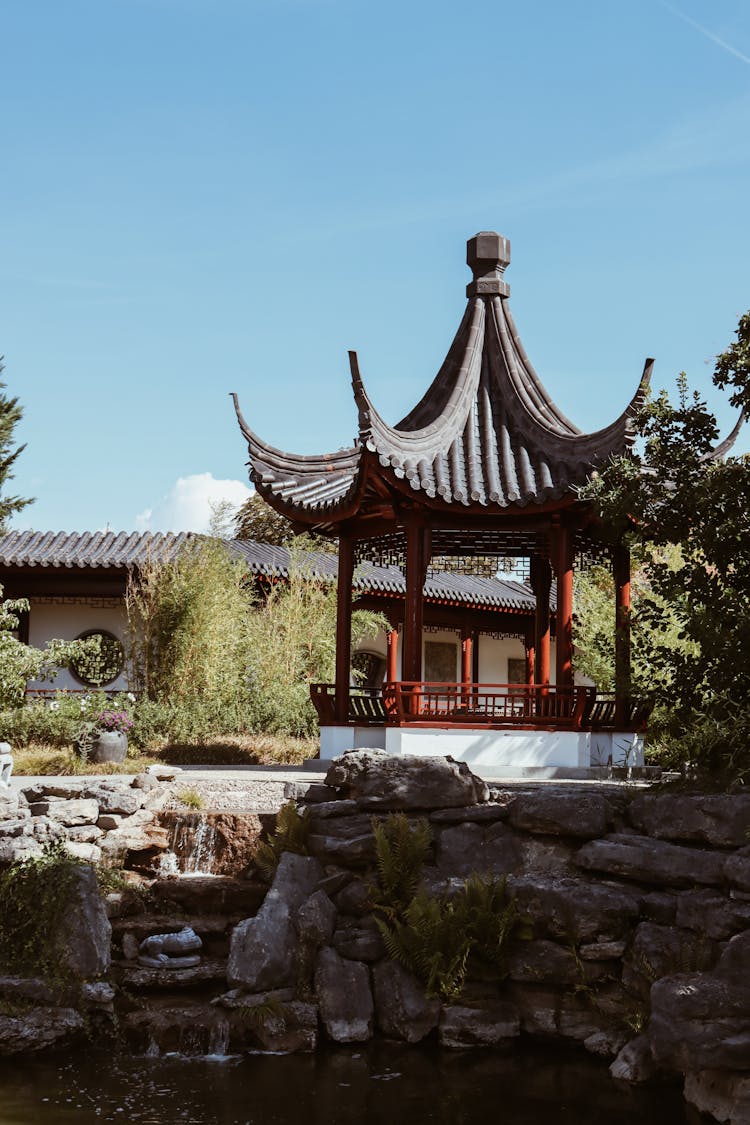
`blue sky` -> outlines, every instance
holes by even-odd
[[[205,523],[208,498],[244,496],[246,453],[227,394],[238,391],[247,419],[268,441],[299,452],[320,452],[349,443],[356,429],[345,350],[355,347],[369,389],[383,416],[394,422],[415,403],[437,370],[462,315],[466,281],[465,240],[479,229],[497,229],[512,240],[511,303],[525,346],[554,400],[583,429],[597,429],[617,415],[632,394],[646,355],[656,356],[655,384],[671,386],[683,368],[729,426],[732,414],[710,384],[713,356],[728,344],[750,300],[750,9],[746,0],[507,2],[296,0],[0,0],[0,154],[0,344],[8,387],[25,406],[14,491],[38,497],[14,525],[42,529],[198,528]]]

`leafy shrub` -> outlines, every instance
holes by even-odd
[[[0,874],[0,961],[4,972],[22,975],[40,975],[52,981],[62,981],[66,975],[61,967],[61,942],[62,922],[70,908],[70,894],[80,862],[71,856],[59,841],[45,846],[41,857],[28,859],[12,866]]]
[[[402,813],[395,813],[382,822],[373,821],[373,832],[375,837],[378,886],[371,889],[373,899],[382,912],[393,918],[402,912],[415,897],[432,844],[432,831],[428,821],[422,817],[412,821]]]
[[[57,692],[53,701],[30,699],[24,706],[0,712],[0,736],[15,747],[23,747],[35,742],[62,748],[72,746],[76,741],[82,724],[97,722],[103,712],[112,707],[126,714],[132,705],[130,698],[124,693],[113,698],[100,691],[92,691],[86,694]]]
[[[288,852],[303,855],[308,854],[307,843],[310,830],[310,814],[308,808],[300,813],[294,800],[290,800],[279,808],[274,834],[268,839],[260,844],[255,856],[255,861],[263,876],[271,881],[275,873],[282,854]]]

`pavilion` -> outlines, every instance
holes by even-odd
[[[353,392],[359,415],[359,436],[349,448],[315,457],[285,453],[265,443],[247,426],[234,395],[239,425],[248,444],[250,478],[259,493],[296,527],[338,539],[338,601],[336,683],[312,687],[321,725],[321,758],[356,746],[380,746],[394,753],[449,753],[480,767],[583,767],[615,761],[638,762],[642,751],[643,710],[630,698],[630,561],[626,546],[598,521],[591,506],[577,494],[592,472],[631,447],[635,436],[633,420],[647,393],[653,361],[647,359],[637,391],[623,413],[605,429],[584,434],[554,405],[527,357],[510,312],[505,270],[510,261],[510,241],[495,232],[481,232],[467,242],[467,261],[473,273],[466,310],[442,367],[421,400],[395,427],[387,424],[373,405],[360,373],[356,353],[349,352]],[[467,569],[492,557],[523,560],[536,598],[534,626],[526,640],[526,684],[478,684],[472,650],[477,641],[468,628],[462,631],[460,680],[436,683],[423,681],[424,586],[432,561]],[[382,689],[365,699],[351,684],[350,619],[355,568],[366,561],[401,566],[405,575],[401,669],[391,659]],[[575,568],[594,559],[609,561],[615,578],[616,688],[614,698],[600,696],[594,685],[575,683],[573,664],[573,582]],[[556,648],[554,669],[550,657],[550,591],[554,580],[556,595]]]

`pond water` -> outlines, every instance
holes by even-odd
[[[364,1049],[336,1049],[308,1056],[247,1056],[225,1059],[173,1057],[153,1058],[116,1057],[83,1050],[79,1055],[35,1060],[3,1060],[0,1064],[0,1125],[87,1125],[104,1122],[133,1122],[151,1125],[393,1125],[435,1122],[445,1125],[691,1125],[700,1119],[685,1107],[678,1084],[642,1090],[611,1081],[606,1064],[577,1052],[525,1048],[506,1055],[496,1051],[448,1052],[384,1044]]]

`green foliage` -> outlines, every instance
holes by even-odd
[[[505,977],[505,948],[519,925],[514,903],[507,898],[505,881],[471,875],[457,893],[432,896],[420,885],[425,861],[431,849],[432,835],[429,823],[421,818],[411,822],[403,813],[392,814],[383,822],[372,821],[375,838],[378,887],[371,888],[376,920],[389,956],[401,964],[422,982],[427,996],[454,1002],[461,994],[468,974],[496,980]]]
[[[265,543],[278,546],[291,547],[295,540],[295,530],[290,520],[277,512],[257,492],[253,492],[241,506],[235,520],[235,533],[237,538]],[[333,554],[337,548],[336,540],[313,534],[307,534],[302,537],[311,549]]]
[[[0,963],[6,973],[42,977],[61,984],[67,977],[62,959],[62,923],[70,909],[71,892],[80,862],[68,854],[63,845],[57,842],[45,846],[41,857],[28,859],[12,866],[0,874]]]
[[[0,533],[4,533],[7,529],[10,517],[34,501],[20,497],[4,495],[6,483],[13,478],[12,469],[16,460],[25,447],[24,444],[13,449],[13,438],[15,428],[22,418],[22,409],[16,397],[10,398],[2,392],[6,384],[0,381]],[[0,356],[0,374],[3,368]]]
[[[197,811],[204,807],[204,800],[200,793],[193,787],[189,787],[179,791],[176,795],[178,800],[186,807]]]
[[[89,724],[92,730],[102,711],[109,707],[125,712],[132,707],[132,699],[123,693],[111,698],[103,692],[93,690],[84,694],[59,691],[51,702],[33,698],[22,707],[7,710],[0,712],[0,737],[16,747],[24,747],[34,742],[62,748],[73,746],[85,726]]]
[[[311,827],[309,810],[307,809],[300,813],[294,800],[290,800],[279,808],[274,834],[259,845],[255,855],[255,862],[264,877],[270,882],[275,873],[282,854],[287,851],[300,855],[308,855],[307,842]]]
[[[144,707],[136,720],[135,739],[146,740],[144,728],[158,723],[170,727],[161,733],[173,739],[188,738],[209,726],[224,731],[247,729],[250,723],[247,671],[250,657],[250,621],[255,600],[246,582],[241,564],[233,560],[224,542],[206,538],[187,545],[173,562],[146,564],[130,581],[126,595],[130,663],[136,686],[159,712]]]
[[[3,590],[0,585],[0,709],[19,707],[23,706],[27,681],[31,679],[53,681],[59,669],[70,665],[74,659],[81,657],[91,649],[90,640],[66,641],[55,639],[49,641],[43,650],[23,644],[12,634],[19,626],[19,615],[30,610],[27,599],[2,599]]]
[[[309,696],[309,685],[314,682],[330,682],[334,679],[336,614],[336,590],[334,585],[313,578],[303,551],[292,550],[288,582],[273,585],[266,601],[249,619],[250,649],[250,680],[254,712],[254,729],[302,737],[311,735],[317,731],[317,717]],[[352,614],[352,647],[387,625],[380,615],[360,610]]]
[[[381,911],[389,917],[398,916],[408,905],[417,893],[423,872],[423,868],[432,846],[432,832],[428,820],[421,818],[411,821],[402,813],[391,814],[385,821],[373,820],[373,832],[375,837],[378,886],[370,889],[373,899]]]
[[[685,759],[684,739],[690,737],[698,768],[750,777],[750,744],[746,736],[750,706],[750,457],[713,457],[718,432],[715,418],[697,393],[690,394],[684,373],[679,379],[676,405],[664,391],[646,404],[638,421],[643,446],[632,457],[616,459],[591,481],[582,494],[594,500],[604,521],[625,535],[641,555],[650,592],[638,609],[653,638],[648,655],[654,699],[671,713],[661,745]],[[713,381],[718,387],[732,387],[730,402],[746,408],[750,402],[750,312],[741,318],[735,342],[717,358]],[[702,735],[700,746],[690,732]]]

